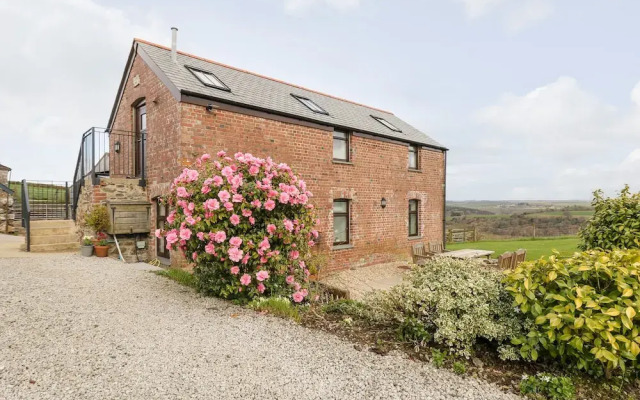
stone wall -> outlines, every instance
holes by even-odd
[[[0,233],[14,233],[16,224],[14,211],[13,210],[13,206],[14,200],[12,196],[0,190]]]
[[[91,211],[93,205],[105,205],[109,202],[126,201],[147,201],[147,196],[146,189],[139,185],[139,179],[117,178],[101,178],[99,184],[92,185],[91,179],[87,178],[79,196],[78,204],[76,212],[76,225],[78,228],[78,235],[79,239],[86,235],[92,236],[96,235],[90,227],[86,226],[85,219],[86,214]],[[148,234],[135,234],[131,235],[118,235],[117,238],[124,260],[127,262],[148,261],[149,257],[148,251],[151,238]],[[114,244],[110,246],[109,255],[115,258],[119,257],[117,246]],[[144,241],[145,245],[144,249],[137,249],[136,245],[137,241]]]

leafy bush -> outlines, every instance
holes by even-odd
[[[449,258],[437,258],[422,266],[415,266],[407,275],[404,283],[393,288],[387,292],[376,292],[365,299],[369,318],[380,323],[390,323],[405,329],[410,325],[414,331],[418,321],[421,328],[432,334],[435,342],[449,347],[452,351],[466,356],[470,355],[477,340],[481,338],[500,343],[506,341],[522,332],[521,322],[512,305],[512,300],[501,282],[503,273],[485,267],[481,261],[473,260],[456,260]]]
[[[108,212],[107,207],[103,205],[98,205],[93,207],[89,213],[85,217],[85,221],[86,225],[92,228],[96,233],[106,232],[110,229],[110,224]]]
[[[464,363],[459,361],[457,361],[453,363],[453,370],[456,374],[461,375],[465,373],[466,371],[466,367]]]
[[[640,250],[615,250],[610,252],[590,251],[579,253],[568,259],[558,259],[555,255],[545,259],[522,263],[506,277],[507,289],[513,296],[515,305],[531,320],[535,320],[528,332],[513,339],[512,343],[519,346],[522,357],[536,360],[541,352],[553,358],[559,358],[564,362],[589,372],[602,373],[603,367],[608,374],[617,369],[623,371],[630,366],[636,368],[640,351],[640,339],[637,312],[640,306]]]
[[[250,154],[236,153],[232,159],[221,151],[215,161],[207,153],[196,161],[196,169],[185,169],[174,181],[167,200],[172,210],[167,217],[167,231],[156,231],[156,236],[165,238],[168,248],[180,249],[186,257],[195,263],[194,273],[197,277],[198,287],[204,293],[245,302],[259,296],[291,296],[295,302],[302,302],[308,295],[307,285],[309,272],[306,262],[310,255],[309,248],[313,246],[319,234],[314,229],[313,205],[307,203],[312,195],[307,189],[305,182],[297,177],[286,164],[277,164],[270,159],[259,159]]]
[[[366,306],[362,303],[354,300],[348,299],[340,299],[329,302],[322,307],[322,311],[327,313],[348,315],[357,317],[366,318],[367,312]]]
[[[564,377],[558,377],[545,373],[539,373],[535,376],[524,376],[520,384],[520,390],[522,394],[530,395],[535,398],[541,398],[555,400],[570,400],[575,398],[575,388],[570,378]]]
[[[435,366],[439,368],[443,367],[447,356],[446,352],[436,349],[432,349],[431,354],[431,360],[434,365]]]
[[[582,250],[598,249],[609,250],[617,248],[623,249],[640,248],[640,193],[630,194],[629,186],[625,186],[618,198],[605,198],[602,191],[595,191],[592,203],[595,209],[594,215],[579,233],[581,241],[578,247]]]
[[[282,297],[271,297],[267,298],[261,297],[253,300],[247,305],[251,308],[258,311],[264,311],[279,317],[291,319],[295,321],[299,321],[300,317],[298,309],[294,306],[288,298]]]

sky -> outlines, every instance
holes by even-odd
[[[83,132],[92,126],[105,127],[134,36],[170,46],[170,26],[178,26],[178,49],[184,51],[390,111],[448,147],[447,195],[450,200],[589,200],[593,190],[600,188],[612,196],[627,183],[636,191],[640,190],[640,29],[640,2],[629,0],[610,1],[594,0],[229,0],[203,1],[0,0],[0,19],[3,29],[0,39],[0,163],[12,167],[12,179],[71,181]]]

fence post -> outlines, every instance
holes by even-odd
[[[95,149],[96,145],[95,128],[92,128],[91,137],[92,137],[91,144],[92,149],[91,150],[91,164],[92,182],[95,186],[98,182],[96,181],[95,164]]]
[[[65,181],[65,219],[68,220],[69,218],[69,191],[68,182]]]

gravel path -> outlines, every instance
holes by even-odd
[[[398,356],[379,356],[371,352],[354,350],[353,345],[323,332],[314,331],[277,318],[260,315],[212,298],[204,298],[168,279],[149,273],[151,266],[144,264],[123,264],[111,259],[85,258],[74,255],[52,255],[46,258],[16,259],[0,259],[0,399],[375,399],[517,399],[512,395],[505,394],[493,385],[464,377]]]

